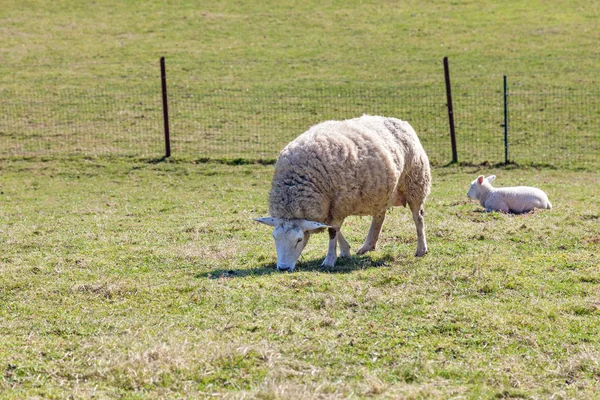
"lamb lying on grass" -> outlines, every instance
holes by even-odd
[[[428,158],[414,130],[407,122],[392,118],[365,115],[359,118],[342,121],[327,121],[314,126],[285,147],[280,154],[276,164],[269,199],[269,209],[271,216],[255,220],[274,227],[273,235],[277,253],[277,269],[294,271],[295,265],[311,234],[328,229],[330,239],[328,252],[322,266],[333,267],[337,257],[336,241],[340,245],[342,258],[350,256],[350,247],[340,230],[345,218],[351,215],[368,215],[373,217],[370,229],[365,242],[357,254],[362,254],[375,248],[384,220],[387,209],[393,206],[410,206],[417,231],[417,247],[416,256],[423,256],[427,251],[424,223],[423,203],[430,190],[431,175]]]
[[[505,213],[523,213],[528,212],[536,208],[543,209],[551,209],[552,206],[548,199],[547,195],[541,190],[536,188],[523,186],[515,187],[494,188],[491,184],[497,176],[493,175],[486,178],[481,174],[478,178],[473,181],[467,194],[469,198],[479,200],[480,204],[488,211],[501,211]]]

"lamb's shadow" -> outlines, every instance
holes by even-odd
[[[537,214],[541,212],[542,210],[536,208],[536,209],[520,212],[512,211],[512,209],[509,213],[505,213],[501,211],[487,211],[484,209],[478,208],[480,209],[477,209],[473,210],[474,213],[494,215],[494,213],[498,215],[519,216],[529,216]]]
[[[353,256],[345,258],[338,258],[334,268],[321,267],[322,260],[315,260],[299,262],[296,267],[294,272],[282,272],[278,271],[274,262],[264,263],[256,268],[231,270],[223,269],[217,269],[196,275],[195,278],[207,278],[211,279],[226,278],[242,278],[250,276],[261,276],[276,273],[280,274],[285,273],[293,273],[309,271],[313,271],[323,273],[339,274],[348,273],[359,270],[384,267],[388,266],[395,258],[390,255],[386,255],[375,260],[368,256]]]

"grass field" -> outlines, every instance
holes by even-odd
[[[115,73],[153,73],[159,56],[164,55],[173,63],[174,70],[192,69],[194,76],[206,82],[216,79],[231,78],[241,85],[249,81],[263,81],[266,86],[288,81],[291,73],[295,78],[323,80],[334,79],[396,81],[400,78],[422,81],[430,74],[438,75],[442,56],[449,56],[456,66],[457,75],[486,73],[535,75],[544,82],[562,86],[585,78],[581,71],[598,70],[598,4],[594,2],[565,1],[513,1],[501,3],[490,1],[406,1],[399,4],[394,2],[335,1],[307,1],[300,4],[290,0],[259,2],[254,0],[230,1],[177,2],[149,1],[143,3],[108,0],[86,3],[63,0],[50,2],[5,0],[1,12],[3,37],[2,56],[5,61],[0,67],[5,81],[19,77],[42,80],[63,75],[91,79],[98,76],[115,77]]]
[[[43,398],[368,398],[597,398],[600,391],[600,214],[599,141],[600,4],[593,1],[304,1],[77,1],[3,0],[0,9],[0,382],[0,399]],[[222,155],[270,158],[282,144],[317,121],[366,113],[392,115],[412,122],[436,166],[450,161],[447,132],[441,59],[450,56],[455,98],[460,161],[488,164],[433,168],[433,189],[425,209],[430,254],[416,260],[414,225],[406,209],[393,208],[386,221],[377,252],[344,261],[330,271],[319,267],[326,253],[327,235],[313,236],[295,273],[277,273],[271,231],[251,219],[266,214],[271,165],[197,162]],[[546,190],[554,209],[517,216],[485,213],[465,196],[470,182],[480,173],[496,174],[498,186],[528,184]],[[158,57],[167,57],[175,159],[160,162],[163,149]],[[512,150],[516,160],[546,168],[489,167],[503,160],[501,83],[508,74],[511,91]],[[368,218],[349,218],[343,232],[356,252],[370,226]],[[82,154],[128,154],[129,158],[81,156]],[[29,159],[10,154],[33,154]]]
[[[508,75],[510,91],[511,160],[521,164],[548,164],[561,167],[597,169],[600,149],[600,93],[599,12],[597,2],[563,1],[516,1],[342,2],[338,1],[278,2],[236,1],[123,2],[104,0],[92,3],[68,1],[5,1],[0,12],[0,58],[0,105],[5,113],[0,122],[0,155],[40,156],[55,154],[124,154],[137,157],[158,157],[163,151],[158,58],[166,55],[171,106],[173,153],[183,158],[273,159],[288,140],[323,119],[355,117],[364,113],[392,115],[412,122],[437,166],[451,161],[443,77],[442,58],[449,55],[451,65],[460,162],[494,164],[504,161],[502,75]]]
[[[485,171],[496,174],[498,185],[534,184],[546,190],[554,206],[552,210],[517,216],[486,213],[465,197],[469,182],[480,172],[475,168],[435,168],[433,190],[425,209],[430,253],[420,260],[413,257],[417,242],[409,212],[393,208],[386,221],[378,250],[365,256],[351,258],[330,271],[319,268],[327,247],[326,235],[313,236],[295,273],[289,274],[274,271],[275,253],[269,229],[250,220],[267,214],[267,195],[273,166],[204,164],[83,159],[66,161],[5,161],[0,167],[0,340],[0,398],[128,397],[135,398],[219,396],[269,398],[405,397],[410,398],[595,398],[600,388],[600,292],[599,288],[600,192],[596,173],[553,170],[505,169]],[[344,231],[355,252],[368,231],[369,218],[350,218]]]

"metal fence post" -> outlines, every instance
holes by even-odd
[[[165,157],[171,157],[170,138],[169,123],[168,112],[167,89],[165,59],[166,58],[162,57],[160,59],[161,75],[162,93],[163,115],[164,125],[165,147]]]
[[[508,102],[507,81],[507,77],[505,74],[503,79],[504,95],[504,144],[505,160],[505,164],[508,164],[509,160],[508,151],[508,128],[509,130],[508,123]]]
[[[455,133],[455,128],[454,121],[452,100],[451,91],[450,76],[448,62],[448,57],[444,57],[443,59],[445,78],[446,93],[447,97],[448,116],[449,120],[450,134],[452,150],[452,163],[458,163],[456,142]]]

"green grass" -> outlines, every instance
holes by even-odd
[[[0,157],[0,398],[195,398],[213,396],[233,398],[595,398],[600,390],[600,277],[599,273],[600,215],[598,99],[599,52],[598,3],[574,1],[430,1],[426,2],[302,1],[99,1],[93,2],[4,0],[0,9]],[[435,165],[450,161],[441,57],[450,56],[461,167],[433,168],[433,191],[425,208],[430,254],[416,260],[414,226],[406,209],[393,209],[388,215],[377,252],[343,261],[331,271],[319,268],[327,247],[327,235],[313,236],[295,273],[275,272],[275,252],[269,229],[251,220],[266,213],[272,165],[244,164],[246,159],[273,159],[282,146],[313,123],[368,113],[393,115],[412,122]],[[531,184],[546,190],[555,208],[518,216],[485,213],[465,196],[470,181],[481,172],[497,174],[499,186]],[[502,162],[502,75],[508,74],[510,93],[511,160],[545,169],[469,167],[466,163]],[[174,160],[159,162],[163,149],[158,57],[167,56]],[[356,251],[368,232],[369,218],[350,218],[343,231]],[[232,165],[192,161],[210,158],[227,158]],[[136,158],[94,158],[93,154],[125,154]],[[14,154],[36,155],[32,159],[15,158]]]
[[[594,398],[600,388],[599,342],[600,310],[598,246],[600,241],[600,192],[596,173],[530,169],[435,168],[432,193],[425,207],[430,253],[422,259],[413,258],[416,245],[414,226],[406,209],[394,208],[388,215],[377,252],[343,261],[333,271],[319,268],[327,247],[327,235],[313,236],[295,273],[279,273],[274,270],[275,252],[269,229],[251,220],[266,213],[271,166],[105,159],[33,161],[9,159],[0,165],[0,361],[0,398],[123,397],[127,398],[190,397],[213,395],[266,398],[369,397],[446,398],[456,396],[468,398]],[[555,208],[518,216],[487,213],[465,197],[470,181],[480,172],[497,174],[497,186],[534,184],[547,192]],[[370,220],[356,217],[348,220],[343,231],[355,251],[363,242]]]
[[[311,125],[326,119],[355,117],[364,113],[392,115],[412,122],[437,166],[451,161],[441,58],[450,56],[460,160],[471,163],[504,162],[502,96],[502,75],[508,75],[511,94],[511,160],[521,164],[550,164],[561,167],[597,169],[600,150],[598,84],[600,30],[596,29],[599,12],[596,2],[566,1],[438,1],[420,2],[296,1],[258,2],[254,0],[232,1],[125,2],[104,0],[92,3],[68,1],[5,1],[0,12],[1,37],[0,91],[5,117],[0,120],[0,155],[107,154],[156,157],[163,152],[158,59],[166,55],[171,99],[173,154],[190,158],[275,158],[282,146]]]
[[[299,4],[293,1],[259,2],[248,0],[234,2],[206,1],[199,5],[191,1],[179,2],[150,1],[142,3],[105,0],[89,4],[63,0],[54,2],[7,0],[2,10],[4,41],[2,69],[18,76],[36,77],[35,72],[27,69],[15,70],[10,64],[29,65],[42,64],[46,72],[63,73],[79,72],[112,76],[116,72],[148,72],[148,63],[155,63],[159,55],[164,55],[178,64],[197,71],[194,76],[210,82],[215,77],[228,77],[245,81],[288,80],[291,67],[296,77],[310,79],[395,80],[407,74],[415,80],[421,80],[425,74],[438,73],[442,56],[447,55],[457,63],[458,71],[471,75],[482,72],[500,74],[514,72],[527,74],[542,72],[553,74],[571,70],[579,79],[586,69],[598,69],[598,32],[596,22],[599,11],[597,4],[574,1],[514,1],[506,2],[452,1],[408,2],[310,1]],[[262,63],[275,64],[278,68],[262,68]]]

